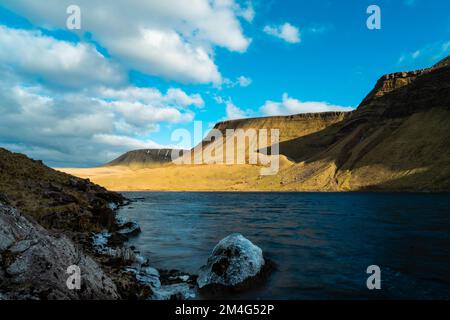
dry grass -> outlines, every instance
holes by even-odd
[[[370,127],[363,125],[355,129],[337,142],[327,145],[329,133],[319,125],[317,131],[307,130],[308,134],[292,140],[282,152],[288,155],[295,154],[297,150],[311,150],[310,154],[303,155],[305,160],[294,162],[282,155],[279,174],[272,176],[260,176],[260,166],[254,165],[164,165],[157,167],[105,167],[86,169],[58,169],[64,172],[90,180],[111,190],[122,191],[281,191],[357,191],[361,190],[422,191],[448,191],[450,187],[450,111],[443,109],[435,109],[400,119],[389,119]],[[304,147],[312,141],[321,147]],[[334,135],[336,129],[328,127]]]

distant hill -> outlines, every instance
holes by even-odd
[[[172,149],[143,149],[137,150],[130,151],[122,155],[108,163],[104,166],[141,166],[145,167],[163,164],[169,163],[172,161],[171,157],[172,151],[181,152],[184,150]]]
[[[382,76],[371,91],[355,111],[244,119],[221,122],[214,127],[224,133],[228,129],[280,129],[281,170],[275,176],[260,176],[258,166],[253,165],[238,165],[166,166],[148,171],[102,173],[91,169],[79,175],[89,176],[98,183],[115,190],[186,190],[265,191],[397,191],[450,192],[450,56],[428,69],[393,73]],[[228,137],[220,141],[209,141],[210,133],[203,144],[203,149],[227,144],[233,137]],[[202,150],[198,147],[194,153]]]

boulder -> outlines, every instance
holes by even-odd
[[[65,235],[48,231],[33,221],[21,215],[17,209],[9,206],[0,205],[0,271],[0,289],[8,294],[2,298],[11,299],[115,299],[120,298],[114,283],[103,271],[95,261],[85,254]],[[81,271],[81,290],[71,290],[67,287],[66,282],[70,275],[66,273],[70,265],[77,265]]]
[[[232,234],[219,242],[215,247],[206,264],[200,270],[197,282],[199,289],[204,292],[230,289],[239,291],[247,288],[254,282],[260,280],[267,274],[267,268],[269,264],[264,259],[262,250],[257,246],[240,234]]]
[[[131,237],[137,236],[141,231],[141,229],[138,223],[133,221],[128,221],[121,225],[119,225],[119,230],[116,232],[128,238]]]

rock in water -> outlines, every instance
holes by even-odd
[[[235,289],[239,290],[245,288],[248,284],[262,275],[266,265],[263,255],[262,250],[257,246],[240,234],[232,234],[222,240],[217,244],[208,260],[206,265],[201,268],[199,274],[197,281],[199,288],[204,290],[209,288],[220,289]]]

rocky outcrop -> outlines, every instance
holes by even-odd
[[[370,103],[373,99],[381,97],[391,92],[408,85],[412,83],[416,78],[428,70],[425,69],[423,70],[418,70],[406,72],[398,72],[382,76],[378,81],[375,87],[363,101],[362,104],[363,105]]]
[[[26,215],[33,217],[38,223],[47,228],[75,232],[94,232],[116,227],[115,216],[110,204],[121,204],[124,200],[122,195],[108,191],[104,188],[92,183],[87,179],[81,179],[52,169],[46,166],[40,161],[33,160],[21,154],[10,152],[0,147],[0,194],[2,199],[7,199],[8,203],[19,209]]]
[[[362,102],[353,116],[361,117],[371,112],[378,115],[380,119],[398,118],[408,116],[418,112],[431,110],[433,108],[442,108],[449,109],[450,101],[449,87],[450,73],[449,56],[430,68],[406,72],[400,72],[383,76],[377,83],[375,87]]]
[[[204,293],[208,293],[225,290],[242,290],[248,287],[260,277],[264,276],[268,265],[263,256],[262,250],[240,234],[235,233],[225,238],[216,245],[208,259],[207,264],[200,269],[199,275],[197,281],[199,287]]]
[[[11,152],[0,148],[0,201],[2,205],[0,224],[1,259],[0,278],[0,293],[4,298],[17,299],[147,299],[152,293],[150,287],[140,283],[133,274],[126,272],[125,268],[138,256],[123,244],[129,237],[140,233],[140,228],[135,222],[117,220],[115,209],[126,201],[123,196],[92,183],[87,179],[81,179],[49,168],[40,161],[35,161],[23,155]],[[92,241],[92,233],[108,232],[114,240],[114,249],[110,252],[100,253],[95,251]],[[82,275],[81,290],[68,290],[65,281],[69,275],[65,273],[69,265],[79,265]]]
[[[0,293],[3,292],[3,299],[118,299],[119,295],[115,284],[102,270],[98,264],[91,258],[83,253],[81,249],[63,234],[50,232],[24,216],[16,209],[9,206],[0,205]],[[79,266],[81,273],[81,289],[70,290],[66,283],[70,274],[67,273],[68,267],[74,265]]]

